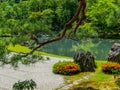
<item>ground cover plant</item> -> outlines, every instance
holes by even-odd
[[[53,65],[53,72],[57,74],[70,75],[76,74],[80,72],[81,70],[78,64],[75,63],[70,61],[60,61],[56,63]]]
[[[19,81],[13,85],[13,90],[34,90],[36,88],[36,84],[34,80],[33,82],[32,78],[31,80]]]

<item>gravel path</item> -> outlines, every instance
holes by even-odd
[[[37,62],[36,64],[27,66],[23,65],[20,64],[18,68],[16,70],[11,67],[12,66],[6,65],[2,67],[0,67],[0,90],[12,90],[12,85],[19,80],[22,81],[28,79],[28,80],[32,79],[36,82],[37,86],[37,89],[34,90],[53,90],[59,86],[60,85],[64,83],[63,78],[61,75],[57,75],[52,73],[52,68],[53,64],[59,61],[60,60],[66,60],[62,58],[58,58],[50,57],[50,60],[49,61]]]

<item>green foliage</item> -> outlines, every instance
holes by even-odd
[[[120,87],[120,78],[117,78],[118,79],[114,82]]]
[[[72,75],[80,72],[81,71],[79,65],[73,62],[67,61],[60,61],[56,63],[53,65],[53,72],[57,74],[70,75]]]
[[[84,23],[84,25],[78,28],[77,35],[76,33],[76,38],[80,37],[80,39],[83,38],[84,39],[85,38],[98,37],[98,34],[95,27],[91,25],[93,24],[90,23]],[[92,27],[92,28],[91,29],[91,27]]]
[[[81,40],[81,43],[76,45],[73,45],[72,47],[72,51],[79,52],[80,50],[83,51],[88,51],[93,53],[92,50],[93,46],[95,48],[99,43],[98,44],[94,44],[92,40],[90,39],[86,40],[82,39],[84,40]]]
[[[36,83],[31,79],[32,80],[19,81],[13,85],[13,90],[34,90],[36,87]]]
[[[25,57],[24,58],[24,54],[17,53],[12,55],[12,53],[10,53],[6,56],[4,56],[8,58],[2,59],[1,59],[0,63],[1,61],[1,65],[10,64],[12,67],[17,68],[19,63],[22,63],[24,65],[28,65],[33,64],[41,60],[44,60],[44,58],[40,55],[37,54],[29,55]],[[9,55],[10,55],[10,56],[9,57]]]
[[[91,24],[91,27],[89,28],[96,30],[99,34],[98,36],[100,37],[107,38],[114,37],[112,36],[116,35],[116,39],[120,34],[119,33],[120,26],[119,28],[120,24],[120,21],[119,23],[120,17],[119,18],[120,14],[120,1],[118,0],[114,1],[116,0],[101,0],[95,1],[93,0],[92,2],[88,1],[88,5],[89,5],[87,12],[88,22],[86,22]]]
[[[1,11],[0,18],[1,22],[0,23],[0,31],[1,29],[0,35],[6,35],[6,33],[13,37],[8,41],[12,41],[8,43],[17,44],[19,44],[18,43],[22,45],[27,42],[33,41],[29,38],[32,36],[40,37],[41,38],[40,36],[43,36],[44,33],[48,36],[52,37],[58,35],[57,33],[61,31],[64,25],[74,14],[76,10],[77,6],[77,1],[71,0],[64,0],[61,4],[61,1],[59,0],[22,0],[12,0],[5,2],[1,2],[0,5],[0,13]]]
[[[17,66],[19,62],[22,58],[22,56],[20,55],[16,55],[16,54],[12,56],[10,60],[11,65],[15,67],[17,67]]]
[[[120,73],[120,67],[117,69],[111,71],[114,73],[114,78],[119,77]]]
[[[65,24],[66,23],[72,18],[75,13],[79,3],[78,2],[77,0],[65,0],[61,2],[61,0],[2,0],[0,3],[0,37],[2,40],[5,36],[4,41],[5,43],[3,47],[4,49],[9,44],[15,45],[18,44],[22,45],[29,44],[30,48],[34,48],[36,46],[35,41],[30,38],[33,36],[40,38],[39,41],[46,40],[55,37],[57,37],[63,28]],[[115,37],[120,35],[119,31],[120,27],[120,0],[93,0],[91,1],[87,0],[86,20],[82,27],[79,27],[76,36],[72,36],[72,38],[78,39],[92,37],[98,36],[101,37]],[[75,27],[76,23],[76,21],[69,29],[67,33],[68,33]],[[5,51],[2,49],[0,49],[1,50],[0,52],[1,52]],[[0,54],[2,58],[2,53],[0,53]],[[80,18],[79,16],[77,20]]]

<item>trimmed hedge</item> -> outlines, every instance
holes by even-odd
[[[79,73],[81,71],[79,65],[74,62],[66,61],[60,61],[56,63],[53,65],[53,72],[56,74],[69,75],[71,75]]]

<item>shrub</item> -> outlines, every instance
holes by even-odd
[[[102,64],[102,71],[109,74],[115,74],[119,71],[117,70],[120,69],[120,64],[109,62],[107,63]]]
[[[35,87],[36,89],[36,84],[32,79],[30,80],[26,80],[21,82],[19,81],[13,85],[13,90],[34,90]]]
[[[73,62],[67,61],[60,61],[56,63],[53,65],[53,72],[56,74],[71,75],[75,74],[79,72],[80,72],[80,68],[79,65]]]

